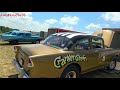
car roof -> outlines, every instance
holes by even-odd
[[[74,43],[79,40],[81,39],[88,38],[96,38],[103,39],[101,37],[90,34],[76,33],[71,32],[73,33],[70,32],[66,33],[67,32],[63,33],[65,32],[61,33],[56,33],[51,35],[60,36],[67,37],[68,38]]]
[[[101,38],[101,37],[90,34],[86,34],[73,32],[65,32],[61,33],[56,33],[51,35],[62,36],[64,36],[70,39],[74,38],[75,37],[79,38],[80,37],[90,37],[88,38],[92,37]]]
[[[30,33],[30,32],[18,31],[13,31],[11,32],[20,33]]]

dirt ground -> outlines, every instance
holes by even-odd
[[[0,78],[14,78],[17,76],[15,75],[19,73],[18,72],[14,66],[12,65],[12,61],[14,58],[15,53],[14,55],[13,45],[9,45],[9,43],[5,42],[1,42],[0,40]],[[111,72],[107,72],[102,70],[98,70],[88,73],[81,75],[81,78],[120,78],[120,70],[119,72],[120,68],[120,62],[117,63],[116,72],[115,73]]]

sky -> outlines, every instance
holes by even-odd
[[[47,32],[48,28],[61,28],[65,29],[78,31],[87,33],[91,34],[97,30],[101,30],[103,28],[119,28],[120,26],[120,12],[0,12],[0,26],[4,26],[16,29],[32,31],[36,32],[45,31]],[[19,14],[19,16],[15,16],[15,15]],[[5,16],[8,15],[9,13],[9,16]]]

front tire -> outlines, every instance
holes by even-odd
[[[80,71],[75,65],[71,65],[69,66],[65,69],[61,75],[61,78],[79,78],[80,76]]]
[[[113,59],[107,67],[107,70],[114,70],[116,66],[117,62],[116,59]]]

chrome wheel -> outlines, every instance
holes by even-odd
[[[70,71],[66,76],[65,78],[76,78],[77,76],[76,77],[76,72],[74,71]]]
[[[40,44],[40,42],[38,41],[36,41],[36,44]]]
[[[109,65],[110,70],[111,69],[114,69],[116,66],[116,61],[112,61]]]

